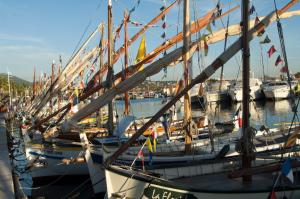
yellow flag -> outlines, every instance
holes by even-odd
[[[140,44],[138,51],[136,56],[135,63],[136,64],[143,60],[146,55],[146,49],[145,36],[143,36],[143,37]],[[142,71],[144,68],[143,64],[139,69],[139,71]]]
[[[146,143],[148,146],[149,151],[152,152],[153,152],[152,144],[151,143],[150,138],[148,138],[146,142]]]

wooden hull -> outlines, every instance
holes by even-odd
[[[214,181],[215,187],[197,188],[191,184],[187,185],[182,183],[175,182],[174,180],[166,180],[156,177],[150,175],[152,174],[143,173],[135,171],[123,169],[121,167],[108,167],[105,171],[107,187],[107,198],[111,199],[123,197],[124,198],[169,198],[212,199],[251,199],[255,198],[260,199],[267,199],[272,189],[272,183],[264,189],[263,188],[257,189],[251,189],[251,187],[245,188],[248,186],[241,184],[239,185],[236,183],[243,183],[236,179],[227,179],[228,183],[237,184],[237,186],[230,189],[224,189],[228,186],[222,181]],[[290,199],[298,199],[300,196],[300,186],[287,186],[284,191],[286,196]],[[275,190],[277,198],[282,198],[284,192],[279,188]]]

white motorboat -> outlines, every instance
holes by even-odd
[[[276,82],[271,82],[263,86],[263,92],[265,96],[267,99],[271,99],[276,100],[289,98],[291,95],[290,87],[287,81],[274,81]],[[292,81],[291,84],[293,90],[294,86],[298,83],[296,81]]]
[[[238,79],[230,85],[228,92],[233,102],[238,102],[242,101],[242,90],[243,88],[241,79]],[[253,100],[257,100],[262,98],[263,96],[261,88],[262,81],[258,79],[253,77],[249,79],[250,89],[250,98]]]

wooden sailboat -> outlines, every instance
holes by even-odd
[[[115,153],[108,159],[106,167],[107,195],[108,198],[117,198],[121,197],[134,198],[163,198],[167,197],[172,198],[266,198],[271,194],[284,195],[290,198],[300,198],[300,193],[299,178],[294,179],[294,185],[287,181],[277,184],[278,173],[272,175],[272,171],[276,171],[280,170],[280,163],[276,163],[252,168],[253,154],[249,148],[251,141],[251,134],[249,130],[249,53],[249,48],[248,44],[258,32],[269,25],[271,19],[277,17],[274,11],[248,32],[248,19],[249,3],[247,0],[243,2],[243,37],[236,42],[226,51],[220,56],[188,85],[184,90],[177,95],[168,103],[126,143]],[[136,171],[129,168],[110,165],[130,144],[133,140],[165,111],[189,90],[194,85],[202,82],[209,77],[243,46],[244,84],[244,102],[243,106],[244,114],[243,120],[244,124],[243,129],[243,142],[244,146],[241,151],[242,153],[242,172],[231,175],[228,179],[228,167],[237,168],[224,162],[216,168],[217,173],[209,173],[203,172],[204,167],[193,167],[193,164],[178,167],[174,170],[165,170],[165,172],[171,172],[175,174],[177,168],[177,176],[171,180],[167,180],[151,173],[140,171]],[[280,10],[277,11],[279,15],[296,3],[296,1],[292,1]],[[243,180],[231,178],[243,177]],[[293,162],[293,167],[297,164]]]

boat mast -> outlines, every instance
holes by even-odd
[[[103,66],[104,60],[104,27],[105,27],[103,22],[101,25],[101,33],[100,31],[101,36],[100,40],[99,61],[99,70],[100,72]],[[97,123],[98,125],[96,126],[100,127],[102,124],[102,109],[100,108],[98,112],[98,119]],[[101,84],[103,75],[104,74],[100,73],[98,74],[99,84]],[[100,89],[98,93],[99,96],[103,95],[102,94],[102,90]]]
[[[183,47],[182,51],[184,66],[184,85],[185,87],[190,84],[191,74],[190,75],[190,70],[191,66],[189,49],[190,47],[190,27],[189,29],[190,24],[189,5],[189,0],[184,0],[184,5],[183,26],[183,37],[184,35],[183,42]],[[188,91],[184,96],[184,124],[187,125],[186,131],[185,142],[185,152],[188,153],[191,151],[191,144],[192,138],[190,125],[191,121],[191,107],[190,94]]]
[[[58,73],[57,78],[59,78],[61,74],[62,61],[61,54],[59,57],[59,61],[60,63],[58,67]],[[60,109],[61,103],[61,92],[59,92],[58,95],[58,109]]]
[[[124,64],[125,66],[124,79],[127,79],[127,71],[126,73],[128,66],[128,31],[127,24],[129,16],[127,11],[125,11],[124,14]],[[124,113],[125,115],[129,115],[129,96],[128,92],[129,91],[125,92],[125,108]]]
[[[8,87],[9,97],[9,107],[11,108],[12,103],[11,94],[10,78],[10,74],[8,73],[10,73],[7,69],[8,80],[7,78],[8,83]]]
[[[33,86],[32,84],[33,88],[32,87],[33,90],[33,100],[35,98],[36,94],[36,67],[34,66],[33,82]]]
[[[54,61],[54,59],[51,66],[51,75],[50,88],[53,83],[54,81],[54,63],[55,65]],[[50,100],[50,113],[52,113],[53,109],[52,98]],[[52,90],[51,91],[52,93]]]
[[[242,128],[243,136],[242,136],[244,147],[243,145],[242,156],[242,166],[245,170],[246,169],[251,167],[251,151],[248,147],[250,146],[251,136],[250,128],[249,115],[250,89],[249,85],[250,65],[249,67],[250,61],[250,52],[248,36],[249,22],[249,0],[243,0],[242,3],[242,41],[243,73],[243,102],[242,106],[243,108],[243,119],[242,117],[243,124]],[[243,182],[251,182],[252,180],[252,176],[250,175],[244,175],[243,178]]]
[[[113,67],[112,52],[113,48],[112,41],[113,43],[112,32],[112,1],[110,0],[108,0],[108,72],[107,76],[108,80],[108,88],[111,88],[112,86],[113,71]],[[112,134],[113,130],[113,105],[111,100],[108,104],[108,127],[107,125],[109,134]]]

